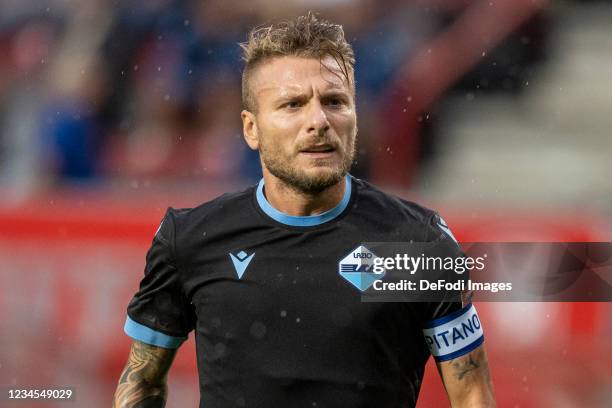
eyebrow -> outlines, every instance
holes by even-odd
[[[274,103],[278,103],[287,101],[292,100],[300,100],[304,101],[310,98],[310,96],[300,92],[294,92],[290,91],[285,94],[273,98]],[[336,87],[332,87],[328,89],[321,92],[321,98],[345,97],[349,97],[349,92],[341,88]]]
[[[331,84],[325,87],[321,92],[323,94],[347,94],[350,92],[343,87],[336,84]],[[278,99],[283,98],[299,97],[305,95],[302,91],[295,88],[285,88],[283,93],[285,94],[278,96]],[[279,89],[277,88],[267,88],[270,90],[275,89]]]

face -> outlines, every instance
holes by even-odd
[[[250,147],[260,152],[263,170],[292,187],[305,192],[318,192],[341,181],[353,162],[357,129],[354,96],[336,61],[332,57],[323,58],[278,57],[266,62],[252,74],[251,87],[257,106],[256,113],[242,111],[245,138]]]

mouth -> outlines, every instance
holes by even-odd
[[[327,157],[333,154],[337,150],[334,146],[327,144],[323,144],[321,145],[314,145],[300,150],[300,153],[308,155],[309,157],[318,158],[323,157]]]

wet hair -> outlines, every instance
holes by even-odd
[[[289,56],[322,59],[330,55],[338,64],[342,72],[343,79],[347,81],[353,93],[355,88],[354,77],[355,56],[352,47],[346,40],[342,26],[319,18],[311,12],[309,13],[291,20],[282,22],[268,26],[254,28],[249,34],[246,42],[240,44],[245,65],[242,76],[242,101],[244,109],[252,112],[256,112],[256,102],[250,84],[250,79],[257,68],[267,61],[277,57]]]

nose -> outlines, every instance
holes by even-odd
[[[315,99],[310,105],[308,111],[308,133],[313,133],[320,134],[325,133],[329,130],[330,126],[326,113],[320,101]]]

